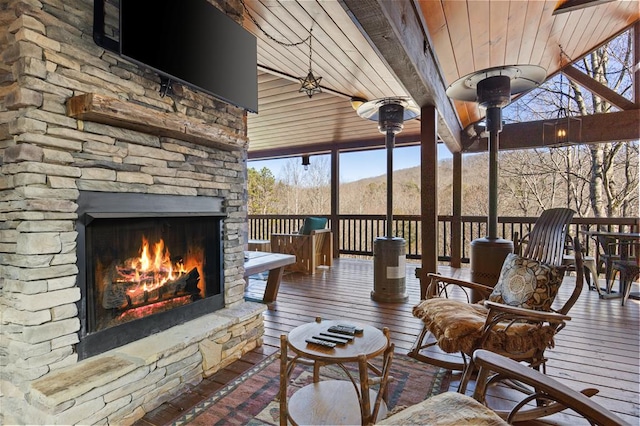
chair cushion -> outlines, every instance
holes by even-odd
[[[470,425],[486,426],[509,425],[496,414],[496,413],[469,396],[454,392],[447,392],[429,398],[394,414],[376,424],[385,425],[432,425],[447,426]]]
[[[567,266],[550,266],[537,261],[514,254],[509,254],[504,261],[498,281],[489,297],[490,301],[524,308],[545,311],[549,311],[561,284]]]
[[[470,355],[479,348],[487,315],[489,311],[483,304],[474,304],[443,298],[431,298],[423,301],[413,308],[413,315],[423,320],[424,324],[436,339],[440,348],[447,353],[463,352]],[[534,349],[542,350],[553,345],[554,328],[548,325],[544,325],[528,323],[515,323],[510,325],[506,323],[500,323],[495,326],[482,347],[493,352],[513,355],[528,352]]]
[[[303,225],[299,233],[305,235],[309,235],[312,231],[316,230],[320,230],[326,228],[328,220],[327,218],[311,217],[305,217]]]

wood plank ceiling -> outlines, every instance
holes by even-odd
[[[258,83],[259,112],[248,116],[251,159],[328,151],[332,146],[353,149],[384,145],[384,136],[378,132],[376,123],[360,118],[352,108],[349,101],[352,96],[370,100],[387,97],[412,95],[392,71],[392,67],[374,44],[344,0],[242,0],[250,13],[245,15],[244,26],[258,38]],[[439,85],[441,90],[461,77],[483,68],[517,64],[533,64],[542,66],[550,77],[568,62],[560,50],[573,60],[579,59],[636,22],[640,18],[639,0],[618,0],[555,15],[551,14],[557,1],[523,0],[396,0],[397,4],[408,3],[415,12],[415,17],[402,16],[407,19],[418,19],[425,32],[425,49],[434,52],[442,79],[425,83]],[[314,75],[321,76],[324,93],[309,98],[298,90],[300,86],[296,77],[304,77],[309,70],[309,43],[289,47],[282,44],[299,42],[308,36],[312,27],[312,67]],[[462,129],[481,118],[483,114],[474,103],[454,101]],[[419,142],[419,120],[407,121],[403,132],[398,135],[397,144]]]

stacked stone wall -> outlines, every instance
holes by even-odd
[[[246,226],[246,119],[244,111],[195,90],[177,85],[175,95],[161,97],[159,76],[128,62],[92,42],[93,0],[0,0],[0,328],[0,423],[117,423],[135,420],[146,411],[262,343],[262,307],[244,302],[243,251]],[[77,271],[76,236],[77,202],[80,191],[118,192],[222,197],[225,216],[223,227],[225,308],[214,316],[189,342],[167,340],[175,336],[173,329],[154,336],[167,342],[159,353],[126,362],[111,353],[80,361],[74,349],[80,328],[77,304],[82,297],[76,282]],[[237,135],[237,146],[224,150],[101,123],[80,120],[67,116],[66,104],[72,96],[95,93],[209,124],[214,129]],[[98,375],[98,382],[89,380],[87,373],[101,361],[112,367],[107,374]],[[239,21],[241,9],[236,2],[221,2],[218,6]],[[122,347],[125,352],[145,351],[139,342]],[[62,392],[58,387],[64,383],[69,391]]]

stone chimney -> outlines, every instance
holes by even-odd
[[[0,424],[129,424],[262,343],[264,306],[244,301],[243,250],[246,231],[246,112],[210,96],[180,85],[173,96],[160,96],[160,79],[154,72],[137,66],[96,45],[92,40],[93,2],[88,0],[0,0],[0,268]],[[221,198],[225,217],[223,227],[224,308],[96,356],[80,360],[75,348],[79,341],[82,292],[77,282],[77,201],[82,191],[172,195]],[[69,104],[78,100],[99,99],[109,104],[109,112],[126,117],[122,120],[107,120],[88,114],[70,114]],[[184,127],[201,131],[196,137],[183,136],[154,122],[159,116],[164,123],[183,123]],[[243,10],[238,3],[221,1],[219,7],[240,22]],[[106,2],[112,18],[117,11],[111,2]]]

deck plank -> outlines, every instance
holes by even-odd
[[[547,374],[575,389],[595,387],[601,391],[592,398],[633,424],[638,424],[640,413],[638,406],[640,395],[640,302],[631,299],[622,307],[619,299],[605,300],[599,299],[597,292],[585,288],[570,313],[572,319],[557,337],[555,347],[547,351],[548,359]],[[373,288],[373,266],[371,261],[340,258],[331,269],[319,271],[314,275],[290,274],[283,278],[278,299],[265,313],[265,345],[277,345],[281,334],[318,316],[329,319],[337,318],[370,324],[379,327],[388,326],[398,353],[407,353],[421,327],[421,322],[412,316],[411,309],[419,300],[420,285],[414,274],[417,264],[407,263],[406,285],[410,300],[404,303],[382,303],[371,300],[370,293]],[[440,273],[464,278],[469,276],[469,269],[453,269],[442,265]],[[567,277],[560,291],[559,299],[569,297],[574,277]],[[576,419],[567,414],[553,419],[559,423],[574,424]]]

